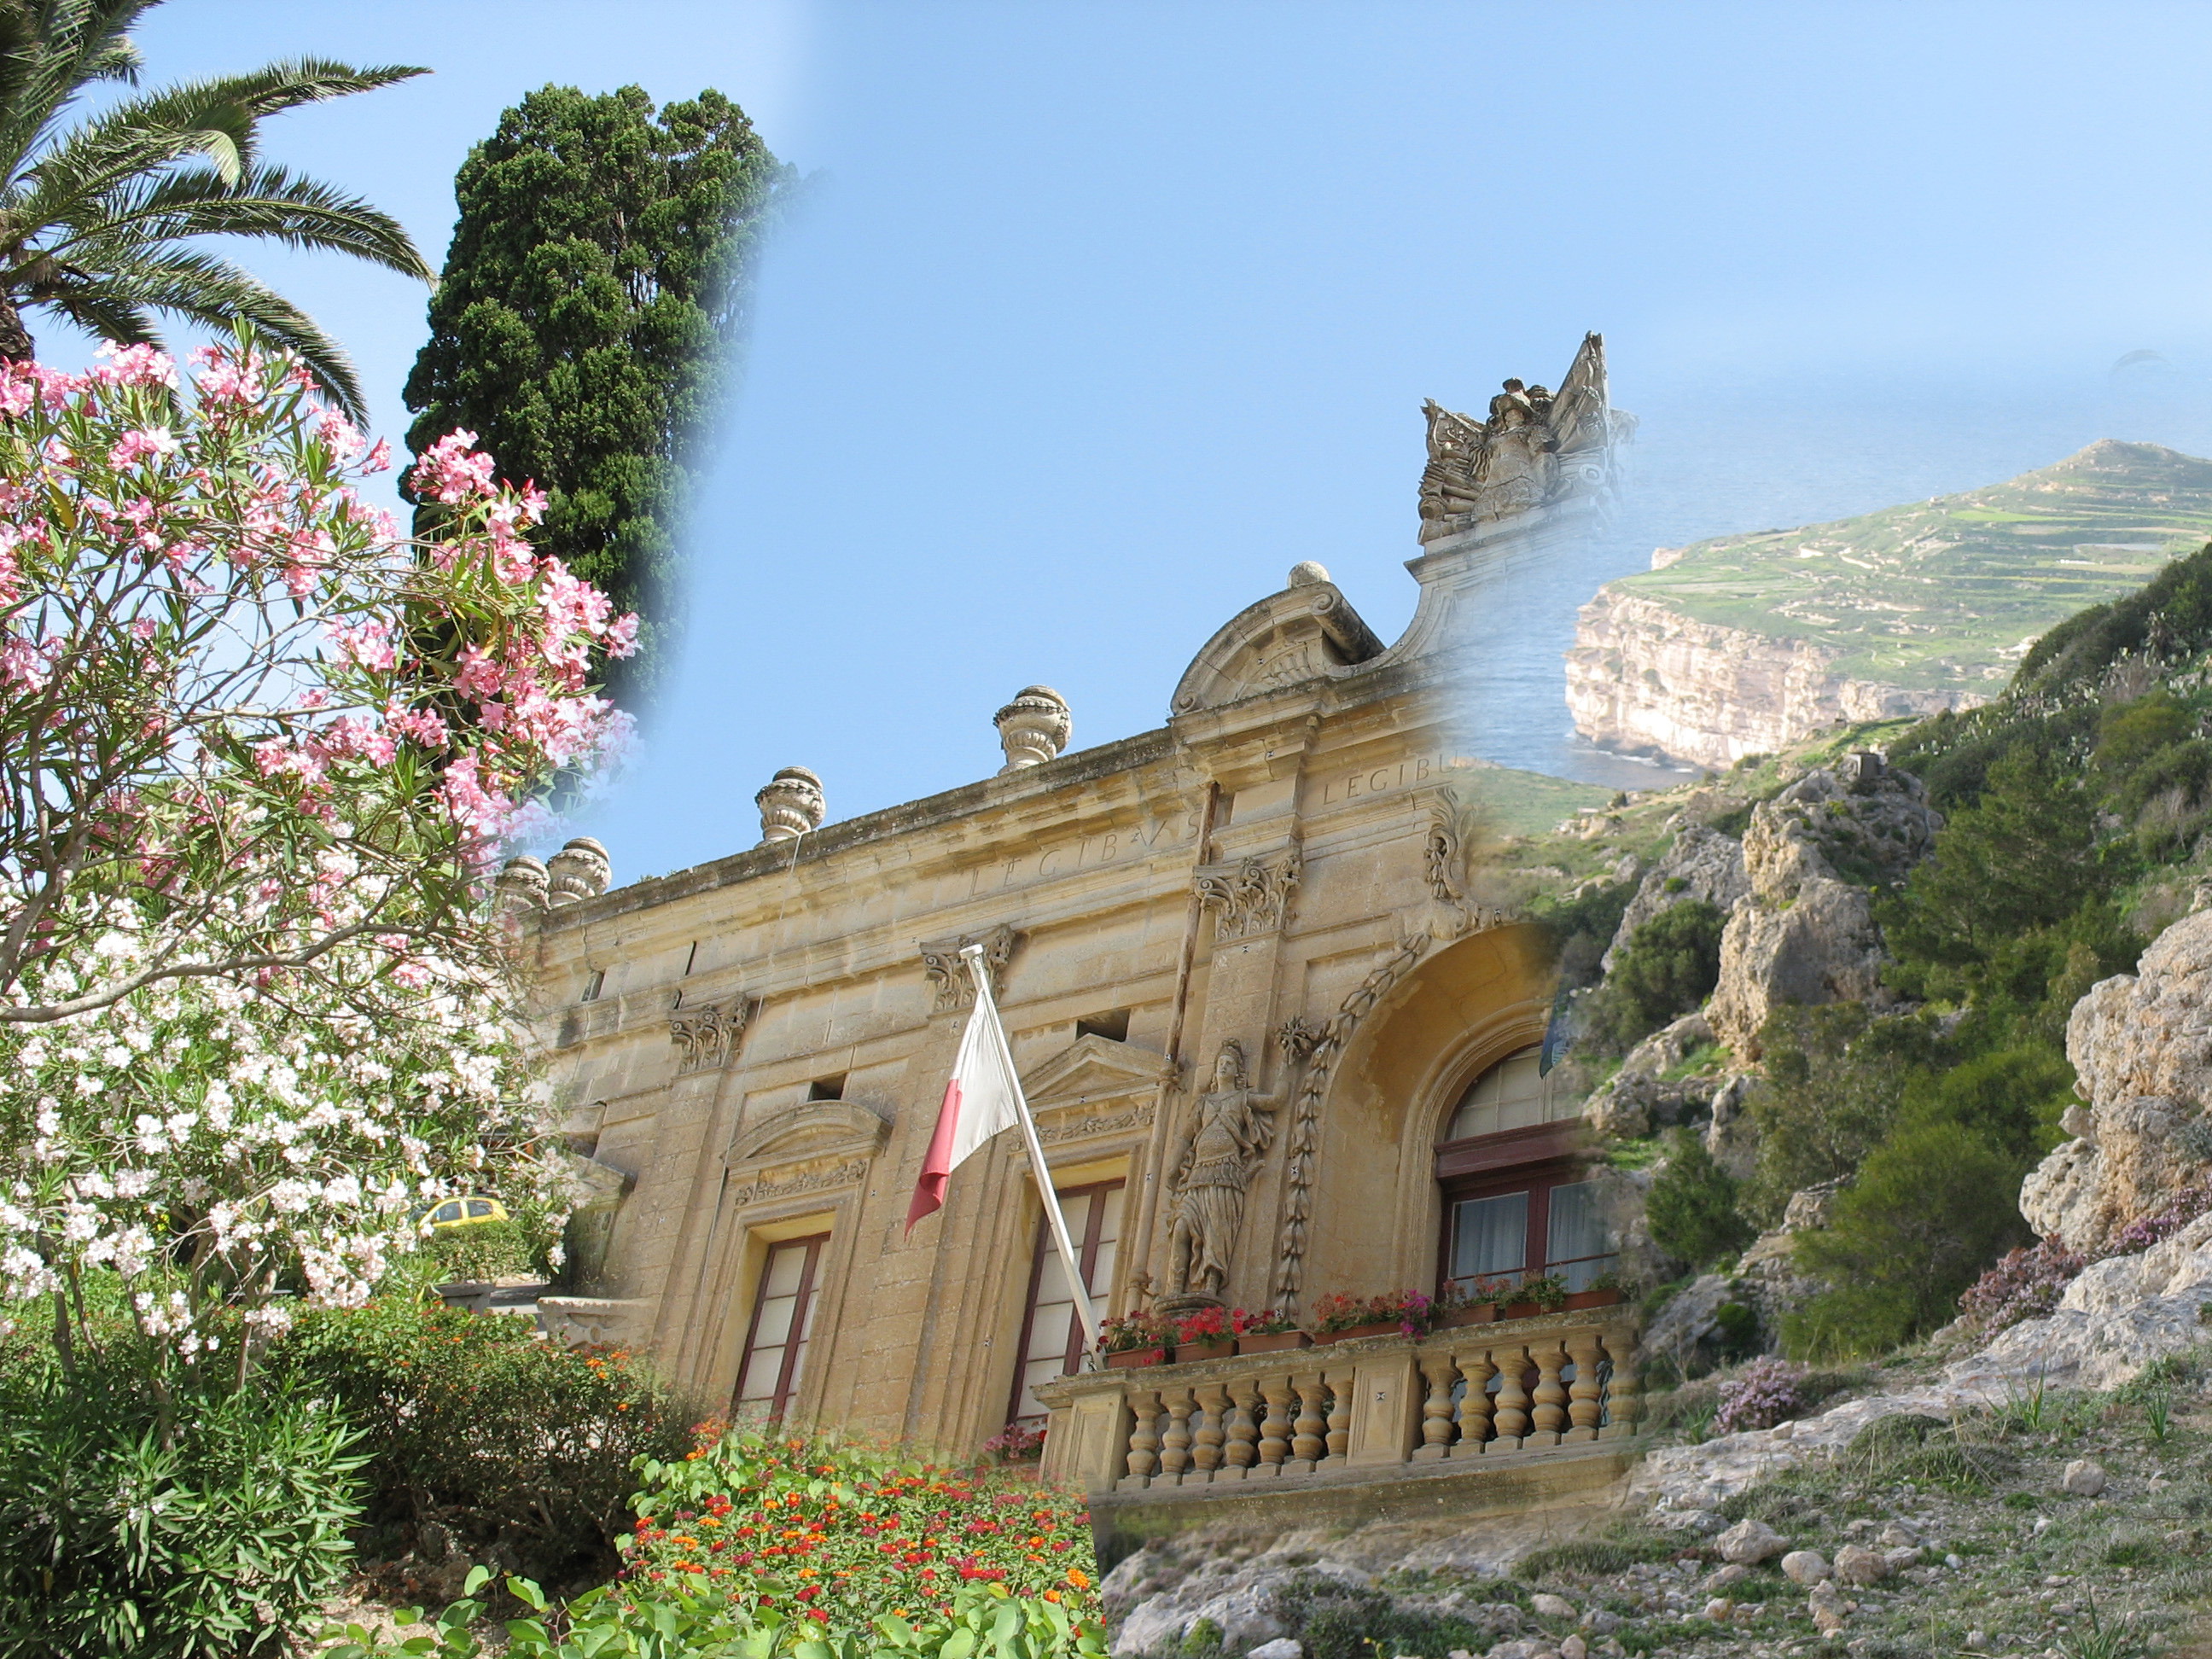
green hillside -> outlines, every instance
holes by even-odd
[[[2077,611],[2138,588],[2173,557],[2212,540],[2212,463],[2158,446],[2105,440],[2051,465],[2001,483],[1804,528],[1722,538],[1693,544],[1668,567],[1612,583],[1613,590],[1661,601],[1684,617],[1771,636],[1810,640],[1838,652],[1838,672],[1911,690],[1987,683],[1992,696],[2036,636]]]

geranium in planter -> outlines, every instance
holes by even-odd
[[[1249,1317],[1241,1310],[1232,1311],[1217,1305],[1200,1309],[1175,1322],[1175,1358],[1178,1364],[1230,1356],[1236,1351],[1237,1320]]]
[[[1564,1280],[1549,1274],[1527,1278],[1509,1292],[1512,1299],[1501,1309],[1501,1316],[1507,1319],[1520,1319],[1559,1310],[1567,1305],[1568,1294]]]
[[[1412,1291],[1400,1291],[1360,1298],[1338,1293],[1321,1298],[1314,1306],[1313,1334],[1319,1341],[1332,1342],[1395,1333],[1414,1337],[1425,1334],[1433,1322],[1435,1304],[1425,1294]]]
[[[1501,1306],[1516,1293],[1502,1281],[1478,1280],[1468,1286],[1453,1288],[1437,1304],[1438,1317],[1436,1322],[1438,1328],[1453,1328],[1493,1322],[1499,1316]]]
[[[1162,1364],[1166,1357],[1166,1350],[1175,1339],[1171,1323],[1158,1316],[1139,1312],[1110,1316],[1102,1322],[1101,1334],[1106,1365],[1115,1368]]]
[[[1237,1352],[1241,1354],[1279,1352],[1298,1349],[1311,1346],[1313,1340],[1301,1327],[1296,1318],[1273,1309],[1244,1316],[1246,1322],[1238,1327]]]
[[[1570,1311],[1620,1304],[1626,1299],[1626,1288],[1619,1273],[1609,1271],[1600,1274],[1583,1291],[1568,1292],[1564,1304]]]

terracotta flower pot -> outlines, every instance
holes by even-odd
[[[1118,1351],[1106,1353],[1104,1362],[1109,1368],[1125,1368],[1152,1365],[1163,1363],[1165,1357],[1164,1350],[1156,1347]]]
[[[1303,1330],[1265,1334],[1247,1334],[1237,1338],[1237,1352],[1241,1354],[1266,1353],[1299,1349],[1312,1346],[1314,1339]]]
[[[1588,1290],[1568,1294],[1565,1305],[1569,1310],[1579,1310],[1616,1305],[1624,1300],[1623,1293],[1617,1288]]]
[[[1440,1325],[1445,1329],[1492,1322],[1498,1317],[1498,1310],[1493,1304],[1484,1303],[1451,1310],[1443,1315]]]
[[[1236,1352],[1236,1340],[1232,1336],[1178,1343],[1174,1351],[1175,1363],[1181,1364],[1229,1357]]]
[[[1401,1322],[1395,1320],[1357,1326],[1316,1336],[1316,1341],[1322,1343],[1334,1343],[1386,1334],[1401,1334]]]
[[[1534,1301],[1509,1304],[1500,1310],[1500,1317],[1506,1320],[1516,1320],[1534,1317],[1544,1310]]]

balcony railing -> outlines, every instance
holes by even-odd
[[[1390,1334],[1305,1348],[1159,1366],[1090,1371],[1037,1386],[1034,1393],[1049,1409],[1043,1477],[1099,1494],[1262,1481],[1273,1489],[1420,1472],[1420,1466],[1543,1451],[1632,1437],[1639,1413],[1633,1310],[1617,1306],[1447,1329],[1419,1340]]]

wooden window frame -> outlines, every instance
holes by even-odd
[[[756,1292],[732,1395],[732,1418],[738,1416],[744,1402],[741,1393],[750,1369],[761,1317],[767,1299],[766,1290],[778,1251],[797,1244],[807,1247],[775,1390],[770,1397],[768,1423],[779,1423],[787,1412],[793,1392],[793,1375],[802,1347],[811,1345],[805,1331],[822,1255],[832,1235],[826,1232],[768,1242],[756,1283]]]
[[[1040,1208],[1030,1270],[1024,1295],[1023,1315],[1006,1419],[1009,1425],[1018,1420],[1037,1300],[1047,1251],[1054,1249],[1048,1218]],[[1091,1207],[1084,1237],[1078,1246],[1079,1266],[1085,1292],[1095,1270],[1105,1206],[1095,1203]],[[1069,1199],[1127,1188],[1127,1177],[1116,1176],[1064,1189],[1055,1188],[1055,1196],[1064,1206]],[[1069,1340],[1061,1375],[1073,1375],[1078,1370],[1085,1346],[1080,1321],[1071,1317]]]
[[[1549,1270],[1550,1197],[1553,1188],[1590,1179],[1588,1160],[1575,1151],[1579,1124],[1565,1122],[1531,1127],[1441,1144],[1436,1150],[1436,1176],[1441,1197],[1435,1280],[1440,1297],[1456,1282],[1449,1275],[1455,1206],[1464,1200],[1526,1191],[1529,1196],[1522,1277],[1535,1276]]]

